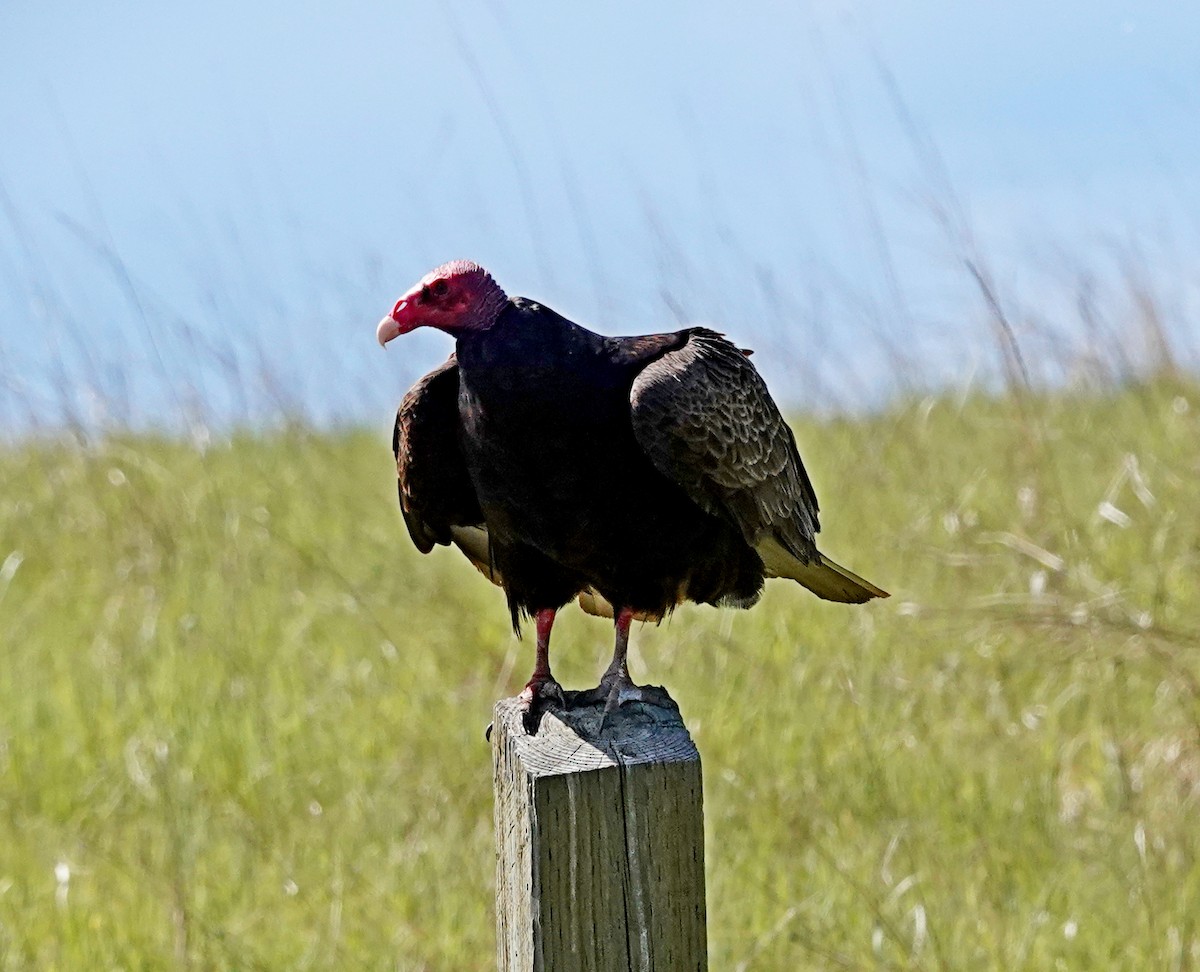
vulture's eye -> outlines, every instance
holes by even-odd
[[[432,286],[432,291],[435,296],[440,297],[444,296],[448,291],[448,283],[443,279],[438,279]]]
[[[419,299],[420,301],[424,302],[428,300],[430,295],[430,287],[426,285],[422,287],[420,292]]]

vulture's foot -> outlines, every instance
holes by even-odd
[[[523,726],[527,734],[536,735],[543,715],[552,708],[565,708],[566,704],[561,686],[549,673],[543,675],[535,674],[518,697]]]
[[[676,705],[664,688],[660,686],[635,684],[626,672],[605,673],[598,685],[594,688],[570,694],[570,707],[591,705],[603,702],[606,717],[628,702],[640,702],[666,708],[676,708]]]

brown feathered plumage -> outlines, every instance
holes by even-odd
[[[425,323],[455,335],[457,354],[415,384],[398,411],[394,440],[401,504],[412,539],[421,551],[452,542],[505,590],[515,627],[527,614],[539,616],[539,661],[529,688],[535,698],[551,680],[546,652],[554,610],[576,596],[592,612],[617,614],[617,649],[607,677],[612,699],[630,690],[623,649],[630,617],[659,618],[684,600],[749,607],[759,598],[765,577],[790,577],[826,600],[859,603],[887,593],[824,557],[816,546],[819,504],[790,430],[745,351],[707,328],[633,337],[598,336],[535,302],[505,296],[485,270],[466,263],[439,268],[403,297],[378,329],[381,342]]]

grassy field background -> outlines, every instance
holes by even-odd
[[[634,676],[670,687],[705,757],[712,969],[1189,969],[1200,965],[1200,509],[1200,387],[1162,380],[1118,389],[1037,396],[911,399],[873,416],[797,422],[797,435],[823,504],[825,551],[894,594],[861,610],[826,604],[778,580],[750,613],[686,607],[660,627],[634,630]],[[481,970],[493,968],[493,863],[489,750],[482,737],[494,698],[518,691],[531,665],[533,644],[512,639],[501,594],[449,550],[423,558],[410,547],[396,505],[387,427],[335,434],[295,428],[215,439],[204,446],[148,435],[30,441],[0,452],[0,969],[326,969]],[[570,609],[556,633],[556,673],[568,688],[593,684],[611,648],[608,625]]]

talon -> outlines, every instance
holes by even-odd
[[[557,681],[549,676],[543,678],[531,679],[518,698],[524,709],[539,700],[550,701],[556,701],[560,706],[565,704],[563,690]]]
[[[599,685],[591,689],[572,694],[570,706],[583,706],[603,703],[605,718],[628,702],[639,702],[664,708],[675,709],[677,705],[663,687],[651,685],[636,685],[627,674],[616,673],[606,674]]]
[[[494,727],[494,723],[490,721],[485,730],[485,741],[490,742]]]
[[[522,711],[522,723],[527,734],[533,735],[537,733],[543,714],[552,707],[565,708],[566,704],[562,688],[552,676],[547,675],[532,678],[518,698],[519,704]]]

